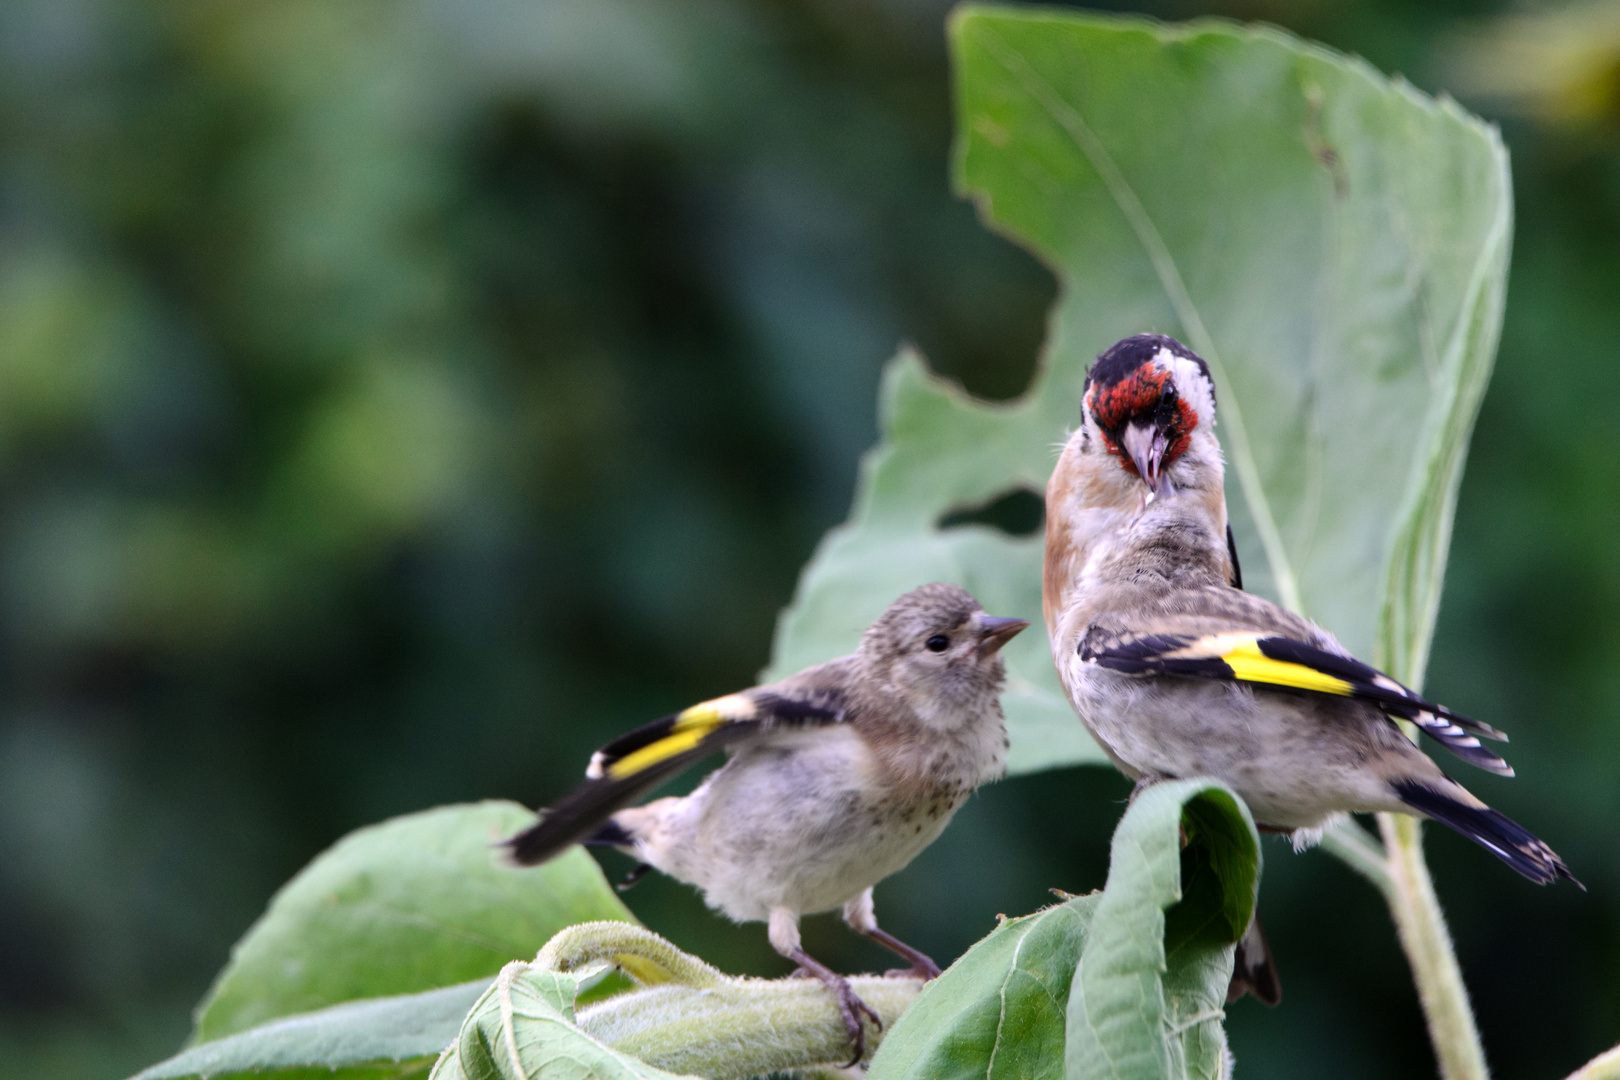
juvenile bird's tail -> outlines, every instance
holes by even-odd
[[[549,861],[569,845],[577,841],[580,833],[591,828],[593,823],[570,820],[565,823],[549,818],[547,812],[542,812],[540,819],[532,826],[502,842],[508,861],[514,866],[533,866]]]
[[[509,861],[518,866],[536,865],[553,858],[572,843],[629,850],[636,844],[638,827],[661,808],[677,800],[671,799],[656,800],[642,807],[612,811],[602,817],[602,781],[589,781],[552,808],[542,811],[536,824],[503,842]]]
[[[503,842],[509,862],[518,866],[531,866],[546,862],[576,842],[612,845],[620,841],[598,838],[611,834],[615,826],[611,815],[644,791],[646,784],[638,777],[632,780],[601,778],[588,779],[551,807],[541,811],[535,824]]]
[[[1539,884],[1550,884],[1562,876],[1584,889],[1559,856],[1544,842],[1504,815],[1482,804],[1474,806],[1417,781],[1405,780],[1392,785],[1398,797],[1414,810],[1447,825],[1490,851],[1524,876]]]

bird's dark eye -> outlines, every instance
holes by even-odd
[[[941,634],[937,634],[930,637],[924,644],[929,651],[937,653],[945,651],[949,646],[950,642],[948,636]]]

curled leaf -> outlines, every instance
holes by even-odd
[[[890,1034],[873,1061],[869,1080],[1083,1080],[1185,1080],[1220,1077],[1227,1063],[1222,1018],[1234,947],[1252,916],[1260,866],[1258,835],[1238,796],[1213,780],[1156,784],[1138,796],[1115,832],[1109,877],[1105,889],[1002,924],[927,988]]]
[[[1098,903],[1067,1003],[1067,1080],[1219,1078],[1227,1075],[1228,1057],[1222,1023],[1235,946],[1253,915],[1261,862],[1258,833],[1246,807],[1231,790],[1214,780],[1159,782],[1138,794],[1114,834],[1108,880]]]

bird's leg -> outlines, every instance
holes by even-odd
[[[926,981],[939,977],[942,972],[936,963],[927,955],[903,942],[881,929],[875,928],[864,935],[911,963],[910,968],[890,969],[884,973],[888,976],[912,976]]]
[[[843,919],[856,932],[874,941],[910,962],[910,969],[896,969],[885,972],[888,976],[907,975],[927,980],[938,977],[942,971],[931,958],[879,928],[875,918],[872,889],[868,888],[844,905]]]
[[[773,908],[768,923],[768,939],[779,954],[799,965],[799,973],[818,979],[832,991],[837,1001],[853,1050],[853,1057],[843,1068],[852,1067],[861,1061],[866,1051],[865,1031],[862,1016],[868,1017],[876,1029],[882,1030],[881,1017],[857,995],[847,980],[811,957],[803,950],[800,939],[797,912],[784,908]]]
[[[861,1061],[866,1052],[865,1029],[862,1020],[863,1015],[880,1031],[882,1027],[881,1017],[857,995],[847,980],[811,957],[800,948],[784,955],[798,964],[809,975],[818,979],[834,993],[851,1042],[853,1056],[842,1068],[852,1067]]]

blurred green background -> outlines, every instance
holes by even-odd
[[[748,684],[767,659],[773,622],[820,534],[845,515],[859,454],[873,441],[879,367],[904,339],[980,395],[1016,395],[1031,373],[1055,282],[1034,260],[985,231],[948,189],[949,89],[939,0],[427,0],[423,3],[3,0],[0,15],[0,1073],[113,1080],[173,1051],[211,977],[275,887],[352,827],[439,803],[502,795],[537,805],[563,791],[601,740],[673,708]],[[1503,351],[1473,444],[1428,689],[1511,732],[1516,781],[1470,776],[1474,790],[1551,841],[1592,890],[1533,888],[1457,836],[1431,832],[1431,858],[1498,1077],[1560,1077],[1620,1036],[1620,419],[1620,4],[1524,15],[1484,0],[1165,3],[1136,8],[1170,19],[1211,13],[1276,22],[1464,100],[1503,125],[1516,170],[1518,225]],[[1416,998],[1380,899],[1332,859],[1270,843],[1262,907],[1287,990],[1282,1008],[1236,1005],[1229,1026],[1243,1077],[1433,1076]],[[931,851],[878,891],[884,925],[945,961],[1008,915],[1099,884],[1127,784],[1091,767],[986,788]],[[648,924],[729,970],[781,974],[760,926],[730,927],[681,886],[650,878],[626,897]],[[824,917],[807,924],[807,947],[837,967],[885,967],[884,955]]]

